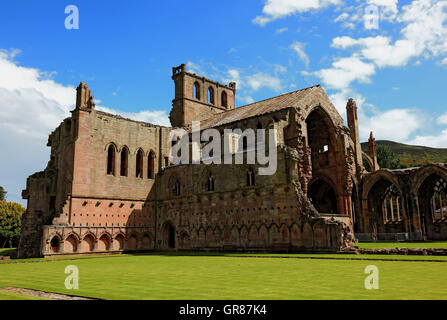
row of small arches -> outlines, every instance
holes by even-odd
[[[209,104],[215,105],[215,95],[213,87],[210,86],[208,89],[208,95],[207,100]],[[198,100],[201,100],[200,91],[200,86],[199,82],[195,82],[194,84],[193,91],[193,97]],[[227,94],[224,90],[221,94],[220,100],[221,106],[227,108],[228,106],[228,98]]]
[[[147,156],[145,157],[144,152],[140,147],[136,154],[135,163],[136,161],[135,170],[135,177],[143,179],[144,176],[148,179],[154,179],[155,175],[155,160],[156,156],[155,152],[151,150]],[[112,144],[110,144],[107,149],[107,164],[106,173],[107,175],[116,176],[116,156],[117,152],[116,147]],[[129,174],[129,157],[130,153],[128,148],[124,146],[119,153],[120,157],[119,175],[126,178]],[[147,162],[147,168],[146,175],[144,175],[144,167],[143,163],[145,158]]]
[[[49,243],[49,249],[51,253],[81,253],[99,251],[99,252],[108,251],[136,250],[139,249],[149,249],[153,246],[151,234],[146,233],[139,237],[134,234],[131,235],[126,238],[124,234],[120,233],[112,237],[109,233],[105,233],[97,237],[93,233],[88,233],[81,238],[77,234],[71,233],[63,240],[62,236],[58,234],[53,235]]]
[[[198,247],[221,247],[224,245],[231,245],[239,247],[267,247],[276,244],[292,245],[296,247],[315,248],[329,248],[329,239],[327,226],[323,224],[319,224],[312,226],[307,223],[301,226],[295,223],[290,226],[282,223],[279,227],[276,223],[269,226],[263,224],[258,227],[254,225],[250,227],[245,225],[241,227],[234,226],[228,233],[218,227],[214,229],[209,227],[206,229],[202,227],[194,231],[190,234],[185,231],[180,233],[179,240],[179,244],[180,248],[187,249]]]

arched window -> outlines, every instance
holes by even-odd
[[[181,185],[179,180],[177,179],[174,184],[173,193],[176,196],[180,196],[181,194]]]
[[[215,191],[215,180],[211,173],[210,174],[207,180],[207,191],[210,192]]]
[[[198,82],[195,82],[194,85],[194,93],[193,91],[194,97],[195,99],[200,100],[200,86]]]
[[[129,151],[128,151],[127,147],[124,147],[121,152],[121,156],[120,171],[120,175],[123,176],[127,176],[128,174],[128,155]]]
[[[57,236],[55,236],[51,239],[50,244],[50,248],[53,253],[55,253],[59,252],[60,248],[60,244],[61,242],[59,237]]]
[[[311,114],[307,117],[306,121],[308,137],[308,144],[311,150],[311,156],[312,164],[315,169],[322,168],[329,166],[331,157],[329,155],[334,148],[331,144],[331,136],[333,136],[333,132],[330,125],[331,121],[324,111],[320,108],[319,108],[311,112]]]
[[[139,178],[143,178],[143,152],[140,148],[140,150],[138,150],[136,158],[136,177]]]
[[[433,208],[432,213],[433,211],[433,220],[435,221],[439,221],[444,220],[446,215],[447,215],[447,181],[441,178],[441,179],[437,181],[434,187],[434,192],[431,201]]]
[[[213,104],[213,106],[215,102],[214,101],[214,89],[211,87],[209,87],[208,92],[208,103]]]
[[[148,179],[154,179],[155,173],[155,153],[152,151],[151,151],[148,157]]]
[[[246,183],[247,181],[247,186],[254,186],[255,184],[255,173],[253,169],[253,168],[250,167],[247,172],[247,177],[246,175],[247,180]]]
[[[111,145],[108,147],[107,156],[107,175],[115,175],[115,149],[113,145]]]
[[[395,185],[392,184],[386,189],[382,203],[382,207],[383,219],[384,223],[389,223],[398,222],[402,220],[402,215],[403,211],[401,199],[402,199],[401,195],[399,191]]]
[[[337,197],[334,189],[330,183],[324,179],[318,178],[309,184],[308,197],[311,201],[316,210],[320,213],[329,214],[337,214]]]
[[[247,136],[243,136],[242,145],[242,150],[244,151],[248,150],[248,138]]]
[[[224,91],[223,90],[221,97],[221,105],[226,108],[228,104],[227,101],[227,93]]]

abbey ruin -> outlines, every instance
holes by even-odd
[[[173,68],[172,77],[175,84],[175,95],[170,116],[172,128],[135,121],[96,110],[91,90],[82,82],[77,89],[76,105],[71,115],[49,136],[48,145],[51,149],[51,157],[45,170],[29,177],[22,197],[28,200],[27,212],[24,216],[18,256],[22,258],[53,255],[152,250],[266,251],[311,252],[340,252],[352,248],[354,237],[377,237],[388,234],[404,234],[413,240],[447,240],[447,164],[439,164],[402,170],[382,169],[378,167],[375,140],[371,133],[368,155],[361,151],[356,103],[351,99],[347,103],[347,126],[322,88],[314,86],[241,107],[235,108],[236,83],[225,85],[186,71],[185,65]],[[277,133],[277,170],[273,176],[257,175],[258,164],[187,164],[173,165],[170,161],[170,132],[175,128],[191,129],[192,121],[200,121],[201,129],[215,128],[223,135],[225,129],[275,129]],[[240,152],[246,157],[251,152],[248,145],[232,149],[234,156]]]

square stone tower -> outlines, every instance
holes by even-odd
[[[227,86],[186,71],[186,64],[181,65],[173,68],[173,73],[172,78],[175,84],[175,97],[172,110],[170,114],[170,122],[173,127],[189,127],[193,121],[200,121],[205,120],[217,114],[232,110],[235,108],[236,83],[232,82]]]

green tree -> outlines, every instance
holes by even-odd
[[[390,147],[386,145],[377,145],[377,160],[380,167],[381,168],[393,169],[397,169],[401,168],[400,163],[400,158],[396,157],[394,153]]]
[[[10,247],[12,247],[13,242],[18,240],[20,236],[21,230],[21,219],[26,209],[19,204],[14,202],[0,201],[0,244],[4,248],[8,242]]]
[[[6,200],[6,195],[7,193],[1,185],[0,188],[0,201],[2,200]]]

